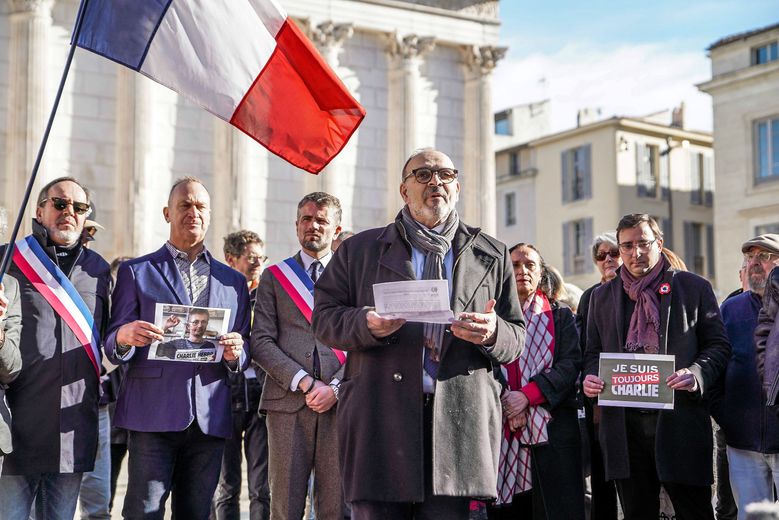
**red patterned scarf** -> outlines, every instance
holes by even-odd
[[[528,421],[526,427],[513,432],[509,429],[508,422],[504,421],[504,433],[501,445],[498,479],[498,505],[512,502],[514,496],[532,488],[532,480],[530,446],[544,443],[548,441],[547,425],[551,418],[550,412],[544,406],[530,406],[528,410]],[[525,322],[527,327],[525,347],[519,359],[501,367],[507,380],[510,391],[518,391],[531,382],[532,377],[552,365],[555,345],[553,316],[550,304],[546,296],[538,290],[528,301],[529,303],[524,311]]]

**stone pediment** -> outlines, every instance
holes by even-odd
[[[399,0],[407,3],[455,11],[463,14],[485,18],[498,19],[498,0]]]

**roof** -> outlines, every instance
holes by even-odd
[[[771,25],[756,29],[739,33],[724,37],[710,45],[707,49],[708,51],[740,40],[744,40],[758,34],[779,28],[779,22]]]

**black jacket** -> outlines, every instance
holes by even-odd
[[[687,367],[695,374],[700,386],[699,392],[676,391],[674,410],[658,411],[656,438],[656,465],[660,481],[694,485],[708,485],[712,483],[712,433],[709,412],[701,398],[724,372],[730,357],[730,346],[714,293],[708,281],[694,274],[669,268],[663,275],[665,283],[670,284],[670,293],[660,295],[660,353],[675,355],[677,369]],[[597,375],[600,352],[622,353],[625,341],[623,327],[628,300],[619,273],[616,278],[594,290],[590,300],[584,373]],[[607,480],[629,478],[630,470],[624,408],[602,406],[599,436],[603,452]]]

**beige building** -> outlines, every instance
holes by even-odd
[[[498,151],[496,155],[498,238],[511,245],[520,241],[535,243],[548,262],[559,269],[567,281],[586,288],[600,279],[591,260],[591,244],[594,237],[602,232],[615,229],[621,215],[643,211],[657,218],[665,234],[666,245],[683,257],[690,269],[714,281],[712,210],[714,183],[711,134],[682,129],[677,111],[677,126],[669,126],[669,112],[643,118],[614,117],[543,137]]]
[[[498,46],[499,33],[498,0],[279,0],[280,5],[297,21],[368,114],[343,151],[318,177],[292,167],[222,121],[146,77],[82,49],[77,50],[38,179],[38,187],[60,175],[74,175],[94,191],[96,218],[105,228],[92,246],[109,259],[117,255],[140,255],[158,248],[169,234],[161,213],[172,180],[185,175],[200,176],[211,190],[213,210],[208,246],[221,258],[222,236],[239,228],[250,228],[262,235],[272,260],[284,259],[298,249],[294,228],[297,201],[309,191],[324,190],[339,196],[344,207],[344,227],[358,231],[387,224],[400,210],[400,171],[406,157],[417,147],[434,146],[449,153],[463,173],[464,194],[458,210],[467,222],[495,233],[495,188],[491,73],[506,49]],[[0,213],[5,209],[12,224],[28,179],[64,65],[79,0],[0,0],[0,143],[4,151],[0,167]],[[26,230],[34,211],[28,208]]]
[[[713,78],[697,87],[712,96],[715,143],[717,196],[714,212],[715,236],[718,246],[716,269],[723,281],[722,290],[735,287],[742,259],[739,246],[745,240],[759,233],[772,232],[779,234],[779,24],[723,38],[709,47]]]

